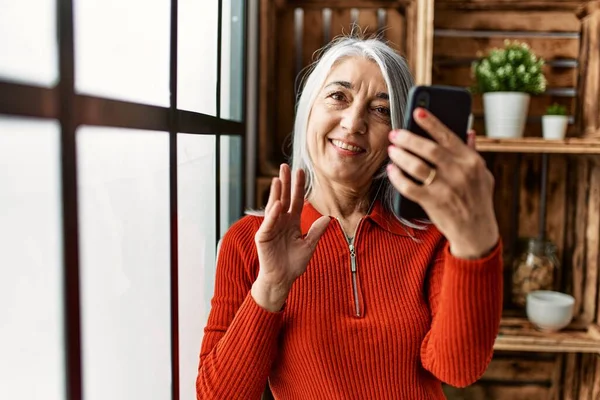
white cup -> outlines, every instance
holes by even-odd
[[[555,332],[560,330],[569,325],[573,318],[573,310],[575,299],[571,296],[564,293],[553,291],[538,290],[531,292],[527,295],[526,308],[527,317],[532,324],[536,326],[539,330],[549,332]]]

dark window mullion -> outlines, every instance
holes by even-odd
[[[248,127],[247,113],[248,95],[247,85],[249,72],[248,59],[248,40],[249,34],[248,30],[249,12],[249,0],[242,1],[243,22],[242,35],[243,46],[242,53],[243,71],[241,87],[242,93],[242,107],[241,111],[242,121],[245,125],[244,132],[246,133],[251,131]],[[247,159],[247,145],[249,138],[250,140],[248,133],[243,135],[241,149],[241,162],[240,175],[239,177],[242,188],[241,192],[242,200],[240,203],[242,206],[240,210],[237,210],[241,216],[243,214],[244,206],[246,199],[247,192],[245,175],[243,171],[245,170]]]
[[[73,115],[75,125],[99,126],[164,132],[170,130],[171,108],[157,106],[79,94],[75,94],[71,102],[77,105],[76,111]],[[55,119],[61,119],[61,86],[49,88],[0,80],[0,114],[27,117]],[[212,116],[185,110],[176,110],[178,126],[178,132],[204,135],[218,132],[222,134],[243,136],[245,131],[245,123],[222,119]]]
[[[26,117],[30,117],[60,119],[60,105],[59,98],[60,94],[59,87],[48,88],[44,87],[14,83],[0,80],[0,114],[15,115]]]
[[[170,295],[171,305],[170,309],[171,319],[171,357],[172,391],[172,400],[179,400],[180,396],[179,351],[179,309],[178,302],[179,298],[178,283],[178,191],[177,180],[178,176],[177,155],[177,139],[179,131],[179,114],[177,109],[178,83],[177,71],[178,59],[178,0],[171,0],[171,22],[170,61],[170,99],[169,122],[169,160],[170,166],[169,170],[170,200]]]
[[[219,0],[218,5],[217,44],[217,68],[216,91],[216,117],[221,120],[221,77],[222,55],[222,31],[223,9],[222,0]],[[220,154],[221,148],[220,144],[221,138],[221,131],[217,130],[216,132],[215,153],[216,172],[215,203],[215,207],[216,214],[215,218],[216,226],[216,241],[220,240],[221,236],[220,228],[221,200],[220,192],[221,184],[221,159]]]
[[[60,142],[62,198],[63,246],[64,267],[63,271],[64,333],[66,370],[65,377],[67,400],[82,400],[82,382],[81,326],[80,293],[79,237],[78,218],[76,136],[77,123],[76,122],[77,104],[74,92],[75,77],[73,5],[72,0],[60,0],[58,3],[57,22],[59,42],[59,68],[60,78],[59,85],[60,109],[59,113],[61,128]]]

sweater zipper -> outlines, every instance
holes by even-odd
[[[351,261],[351,267],[352,277],[353,291],[355,307],[356,316],[360,318],[360,308],[358,295],[357,278],[356,273],[357,275],[356,262],[356,252],[355,248],[353,244],[349,244],[350,253]]]
[[[349,247],[350,257],[351,264],[350,265],[352,281],[352,287],[353,297],[355,309],[355,316],[360,318],[361,314],[360,303],[358,288],[358,282],[357,273],[356,248],[354,244],[357,238],[358,232],[364,218],[359,221],[359,222],[355,230],[354,237],[350,240],[343,230],[341,223],[338,218],[339,224],[345,239]]]

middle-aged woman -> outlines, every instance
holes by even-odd
[[[198,399],[259,399],[268,382],[275,399],[444,399],[441,382],[466,387],[480,377],[491,359],[502,310],[502,272],[501,245],[493,207],[493,179],[481,157],[424,109],[415,110],[415,119],[435,141],[399,129],[412,79],[404,59],[383,42],[373,39],[341,38],[326,49],[308,77],[298,102],[294,131],[292,168],[282,164],[278,178],[274,178],[264,216],[248,215],[233,225],[223,239],[218,257],[214,297],[201,348],[199,372],[196,384]],[[429,222],[400,219],[393,211],[394,190],[420,204],[429,216]],[[404,171],[422,182],[418,184],[405,176]]]

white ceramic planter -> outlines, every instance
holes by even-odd
[[[568,122],[568,117],[559,115],[546,115],[542,117],[542,127],[543,135],[544,139],[556,140],[565,139],[566,133]]]
[[[526,93],[516,92],[490,92],[483,94],[486,136],[493,138],[522,138],[527,118],[530,99],[530,95]]]

